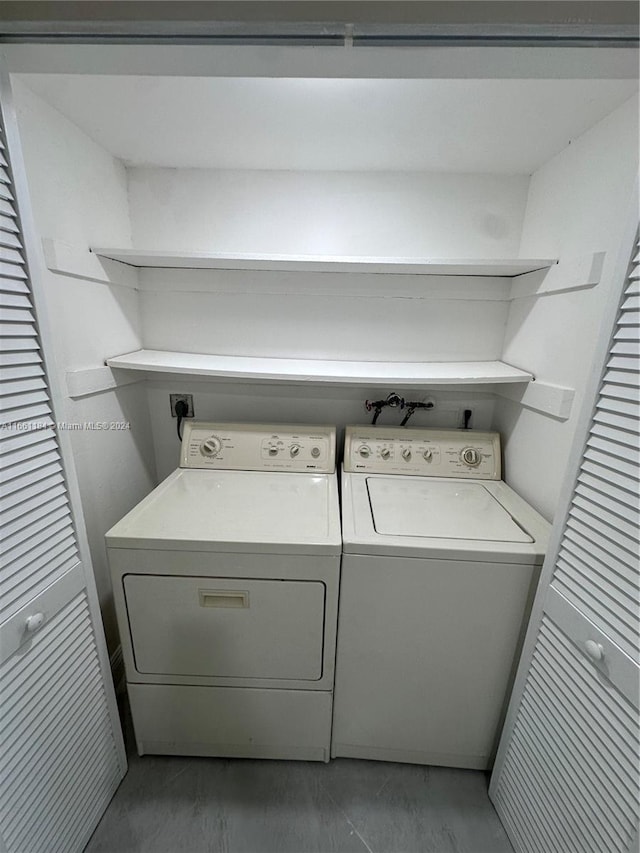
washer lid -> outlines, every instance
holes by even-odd
[[[261,550],[272,553],[339,553],[341,541],[336,475],[263,472],[217,471],[178,469],[106,534],[109,547],[167,548],[171,549],[245,551]]]
[[[378,534],[430,538],[502,542],[529,543],[535,541],[514,520],[508,512],[481,482],[457,482],[377,477],[367,477],[367,488],[374,527]]]

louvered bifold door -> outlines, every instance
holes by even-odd
[[[95,590],[82,544],[82,518],[69,489],[73,472],[56,426],[40,304],[30,274],[24,208],[29,203],[20,190],[20,155],[6,76],[1,78],[2,108],[0,126],[0,464],[2,483],[0,506],[0,846],[10,853],[72,853],[83,849],[126,769],[112,686],[105,677],[106,651],[96,608]]]
[[[492,780],[491,797],[517,851],[536,853],[626,853],[638,850],[639,716],[640,593],[638,560],[639,426],[639,250],[637,243],[631,265],[619,275],[624,284],[613,324],[604,335],[596,373],[599,380],[588,402],[580,434],[580,443],[565,492],[564,512],[543,571],[546,582],[539,593],[538,620],[528,640],[530,652],[519,673]]]

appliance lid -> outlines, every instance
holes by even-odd
[[[463,482],[378,477],[367,477],[367,489],[374,527],[377,534],[412,537],[518,543],[531,543],[535,540],[518,524],[506,509],[481,482]]]
[[[329,547],[340,543],[340,528],[335,475],[264,472],[217,471],[178,469],[109,531],[106,536],[110,546],[135,547],[134,542],[161,543],[185,543],[187,547],[206,547],[207,543],[273,543],[289,545],[308,544]]]

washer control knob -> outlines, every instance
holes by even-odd
[[[221,448],[221,440],[215,436],[210,436],[201,443],[200,450],[201,454],[207,457],[216,457]]]
[[[319,457],[321,453],[321,451],[319,447],[315,446],[311,448],[311,455],[314,459]]]
[[[273,457],[277,456],[278,452],[278,447],[276,446],[270,446],[268,450],[268,452],[269,456]]]
[[[412,453],[410,448],[404,448],[401,453],[402,458],[406,461],[410,461],[412,456]]]
[[[380,455],[383,460],[388,460],[391,456],[391,450],[385,447],[380,450]]]
[[[366,445],[363,445],[358,448],[358,452],[361,457],[366,459],[367,458],[371,455],[371,451],[370,447]]]
[[[423,452],[423,459],[428,462],[432,459],[433,455],[433,451],[430,449],[425,449]]]
[[[301,449],[300,445],[294,444],[290,446],[290,455],[293,459],[299,455]]]
[[[463,449],[461,456],[464,463],[470,466],[475,467],[479,465],[481,461],[481,454],[474,448],[469,448]]]

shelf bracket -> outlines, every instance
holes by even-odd
[[[575,395],[575,389],[541,381],[534,381],[525,386],[503,385],[495,387],[494,391],[497,395],[518,403],[528,409],[562,420],[567,420],[570,415]]]

